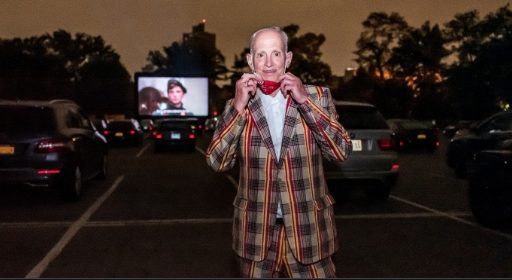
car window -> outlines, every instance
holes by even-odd
[[[512,116],[500,116],[495,118],[491,120],[482,126],[481,130],[484,131],[488,132],[491,131],[508,131],[512,130]]]
[[[41,108],[37,107],[11,106],[4,106],[0,108],[0,131],[5,132],[32,132],[53,131],[55,127],[54,118],[54,114],[51,109],[44,107]]]
[[[340,118],[340,123],[347,129],[390,129],[385,119],[382,115],[377,109],[373,107],[359,106],[351,106],[339,105],[335,107]]]

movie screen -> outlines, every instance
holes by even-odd
[[[144,117],[155,116],[153,117],[166,116],[176,117],[183,116],[192,116],[203,117],[208,115],[208,79],[204,77],[155,77],[136,75],[137,100],[138,100],[137,108],[139,116]]]

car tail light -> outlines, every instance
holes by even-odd
[[[160,133],[155,133],[154,136],[156,139],[162,139],[163,135]]]
[[[384,151],[393,150],[394,148],[393,140],[390,138],[382,138],[377,140],[380,150]]]
[[[399,164],[397,162],[396,164],[392,164],[392,172],[398,172],[399,168]]]
[[[131,130],[128,132],[132,135],[136,134],[135,133],[135,130]]]
[[[55,169],[42,169],[44,170],[39,170],[38,169],[37,174],[42,175],[49,175],[58,174],[62,171],[61,170]]]
[[[204,127],[202,125],[198,125],[198,128],[201,129]]]
[[[103,134],[106,135],[110,134],[110,131],[109,130],[105,130],[104,129]]]
[[[70,149],[68,142],[64,141],[65,140],[51,139],[47,139],[39,142],[36,147],[35,150],[36,153],[54,153],[66,151]]]
[[[190,133],[188,137],[190,139],[195,139],[195,134],[191,133]]]

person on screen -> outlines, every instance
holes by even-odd
[[[143,87],[139,92],[139,115],[152,115],[156,113],[160,109],[159,104],[163,98],[161,92],[157,89],[153,87]]]
[[[328,88],[303,84],[299,78],[286,70],[292,59],[292,52],[287,51],[288,35],[277,26],[258,30],[251,36],[250,51],[246,58],[252,72],[243,74],[236,83],[234,98],[227,101],[224,111],[220,117],[215,131],[206,153],[207,164],[214,170],[220,172],[233,168],[239,158],[239,180],[234,201],[233,238],[232,246],[237,255],[241,276],[246,277],[270,278],[284,275],[295,278],[318,278],[335,277],[335,266],[331,257],[338,248],[337,235],[333,210],[334,199],[329,192],[322,168],[322,156],[331,161],[340,162],[346,160],[352,149],[352,143],[348,133],[340,123]]]
[[[189,116],[193,114],[186,110],[183,105],[183,99],[188,90],[183,86],[181,82],[176,80],[172,79],[168,81],[167,92],[167,98],[164,102],[159,105],[162,110],[162,115],[170,115]]]

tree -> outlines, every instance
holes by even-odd
[[[116,108],[117,104],[122,103],[130,96],[130,76],[124,66],[120,63],[119,56],[100,36],[92,36],[82,33],[78,33],[73,36],[68,32],[63,30],[58,30],[50,34],[22,39],[20,38],[0,40],[0,93],[3,98],[14,99],[33,99],[44,100],[58,98],[70,99],[79,102],[83,106],[92,110],[96,109],[98,104],[94,103],[90,97],[91,92],[97,92],[89,88],[89,80],[94,77],[101,79],[106,76],[110,76],[109,79],[115,79],[115,83],[102,83],[103,90],[102,94],[108,95],[115,94],[118,98],[105,106],[111,108]],[[106,73],[105,71],[113,71],[116,73]]]
[[[453,51],[458,59],[446,72],[448,86],[450,90],[450,101],[454,106],[459,118],[483,118],[501,109],[499,104],[509,104],[511,100],[511,90],[510,81],[512,77],[512,56],[510,52],[512,45],[512,12],[507,5],[488,15],[481,21],[477,12],[469,12],[456,16],[456,20],[447,23],[447,35],[453,45]]]
[[[357,55],[356,62],[369,73],[378,72],[378,77],[382,80],[386,79],[385,72],[391,70],[387,62],[391,58],[392,48],[396,46],[403,35],[409,31],[409,27],[406,21],[397,13],[388,14],[381,12],[375,12],[370,14],[366,20],[362,22],[364,29],[356,43],[357,49],[354,53]]]
[[[449,54],[448,50],[444,48],[445,41],[441,30],[437,24],[432,27],[428,21],[419,28],[410,28],[410,31],[402,36],[398,43],[398,46],[394,48],[389,62],[390,67],[392,67],[395,77],[406,81],[411,91],[412,95],[410,100],[414,102],[411,108],[411,117],[433,119],[445,118],[445,113],[443,101],[444,96],[442,72],[446,69],[441,60]]]
[[[193,27],[193,32],[186,35],[181,42],[174,42],[169,46],[163,48],[163,52],[156,50],[149,52],[147,58],[149,63],[141,70],[148,72],[179,76],[184,75],[203,75],[208,77],[213,84],[216,81],[223,81],[227,79],[226,75],[228,71],[225,65],[225,58],[220,51],[215,46],[214,34],[211,34],[204,31],[204,22]]]

